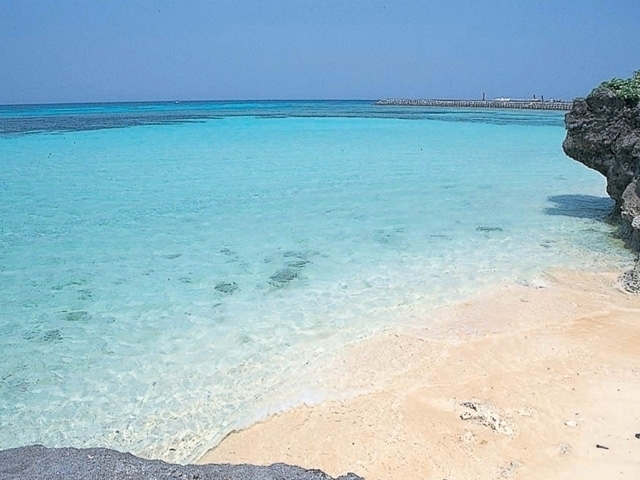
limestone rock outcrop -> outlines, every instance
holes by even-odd
[[[35,445],[0,451],[0,478],[6,480],[167,480],[334,480],[329,476],[319,470],[308,470],[300,467],[281,464],[266,466],[238,465],[183,465],[171,464],[158,460],[146,460],[130,454],[103,448],[78,449],[74,448],[46,448],[40,445]],[[362,480],[360,476],[350,473],[336,480]]]
[[[619,234],[633,250],[640,251],[640,70],[627,80],[615,79],[605,82],[595,89],[585,99],[575,99],[572,110],[565,116],[567,134],[563,144],[563,149],[566,155],[603,174],[607,180],[607,192],[616,203],[610,218],[619,225]],[[629,292],[640,293],[640,256],[634,268],[622,275],[621,280],[624,287]]]
[[[636,251],[640,250],[640,104],[620,97],[613,90],[600,86],[583,99],[576,99],[572,109],[565,117],[567,134],[562,146],[566,155],[603,174],[607,180],[607,192],[616,203],[611,218],[619,223],[621,237]]]

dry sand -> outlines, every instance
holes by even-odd
[[[279,461],[323,470],[334,476],[352,471],[368,479],[640,479],[640,414],[640,296],[626,294],[616,286],[616,274],[561,272],[548,277],[546,284],[533,286],[515,285],[495,287],[461,303],[424,313],[414,327],[387,333],[351,346],[329,369],[325,381],[366,392],[347,398],[289,410],[229,436],[202,458],[201,463],[215,462],[271,464]]]

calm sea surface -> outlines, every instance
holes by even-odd
[[[419,322],[419,313],[502,281],[533,282],[550,268],[616,268],[631,260],[603,221],[610,208],[603,177],[566,158],[560,149],[564,134],[562,112],[458,110],[374,106],[371,102],[201,102],[0,107],[0,449],[38,442],[50,446],[105,446],[172,461],[192,461],[232,430],[286,406],[321,398],[326,387],[304,366],[335,354],[340,347],[410,320]]]

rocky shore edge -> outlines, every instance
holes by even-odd
[[[5,480],[179,480],[334,480],[334,478],[319,470],[311,470],[300,467],[278,463],[269,466],[216,464],[200,465],[186,465],[172,464],[159,460],[146,460],[130,454],[104,448],[47,448],[41,445],[33,445],[0,451],[0,478]],[[351,472],[335,479],[336,480],[364,480]]]
[[[567,134],[563,144],[563,149],[566,155],[605,176],[607,180],[607,193],[616,203],[609,219],[618,226],[618,234],[633,251],[640,252],[640,101],[640,72],[636,72],[633,77],[627,80],[615,79],[604,83],[594,89],[587,97],[574,100],[572,109],[564,116]],[[621,279],[626,290],[640,294],[640,256],[634,268],[623,275]]]

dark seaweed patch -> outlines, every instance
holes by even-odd
[[[319,252],[309,251],[302,251],[288,250],[281,253],[285,267],[278,270],[270,277],[269,284],[276,288],[283,288],[287,286],[293,281],[299,278],[303,269],[311,263],[310,257],[319,255]],[[264,261],[269,264],[273,259],[269,258]]]
[[[504,230],[500,227],[494,226],[477,226],[476,231],[489,233],[490,232],[501,232]]]
[[[55,291],[60,291],[68,287],[80,286],[84,285],[88,282],[87,281],[83,279],[79,280],[75,280],[64,284],[55,285],[50,288]]]
[[[53,329],[55,330],[50,330],[44,333],[43,338],[44,341],[49,342],[57,342],[62,340],[62,336],[59,330],[57,329]]]
[[[292,257],[303,258],[306,256],[304,252],[294,251],[286,251],[282,253],[282,256],[286,258]]]
[[[91,290],[87,289],[81,289],[79,290],[78,291],[78,299],[81,300],[90,300],[93,296],[93,294]]]
[[[213,288],[217,291],[224,294],[233,294],[239,288],[236,282],[220,282]]]
[[[289,285],[291,282],[299,277],[299,269],[285,268],[278,271],[271,276],[269,283],[273,286],[277,288],[283,288]]]
[[[81,311],[83,310],[79,311],[76,311],[68,312],[63,316],[64,320],[69,321],[74,321],[72,322],[80,321],[89,320],[91,317],[87,311]]]
[[[287,262],[287,266],[294,268],[300,269],[303,268],[311,262],[308,260],[302,259],[298,259],[300,260],[294,260]]]

